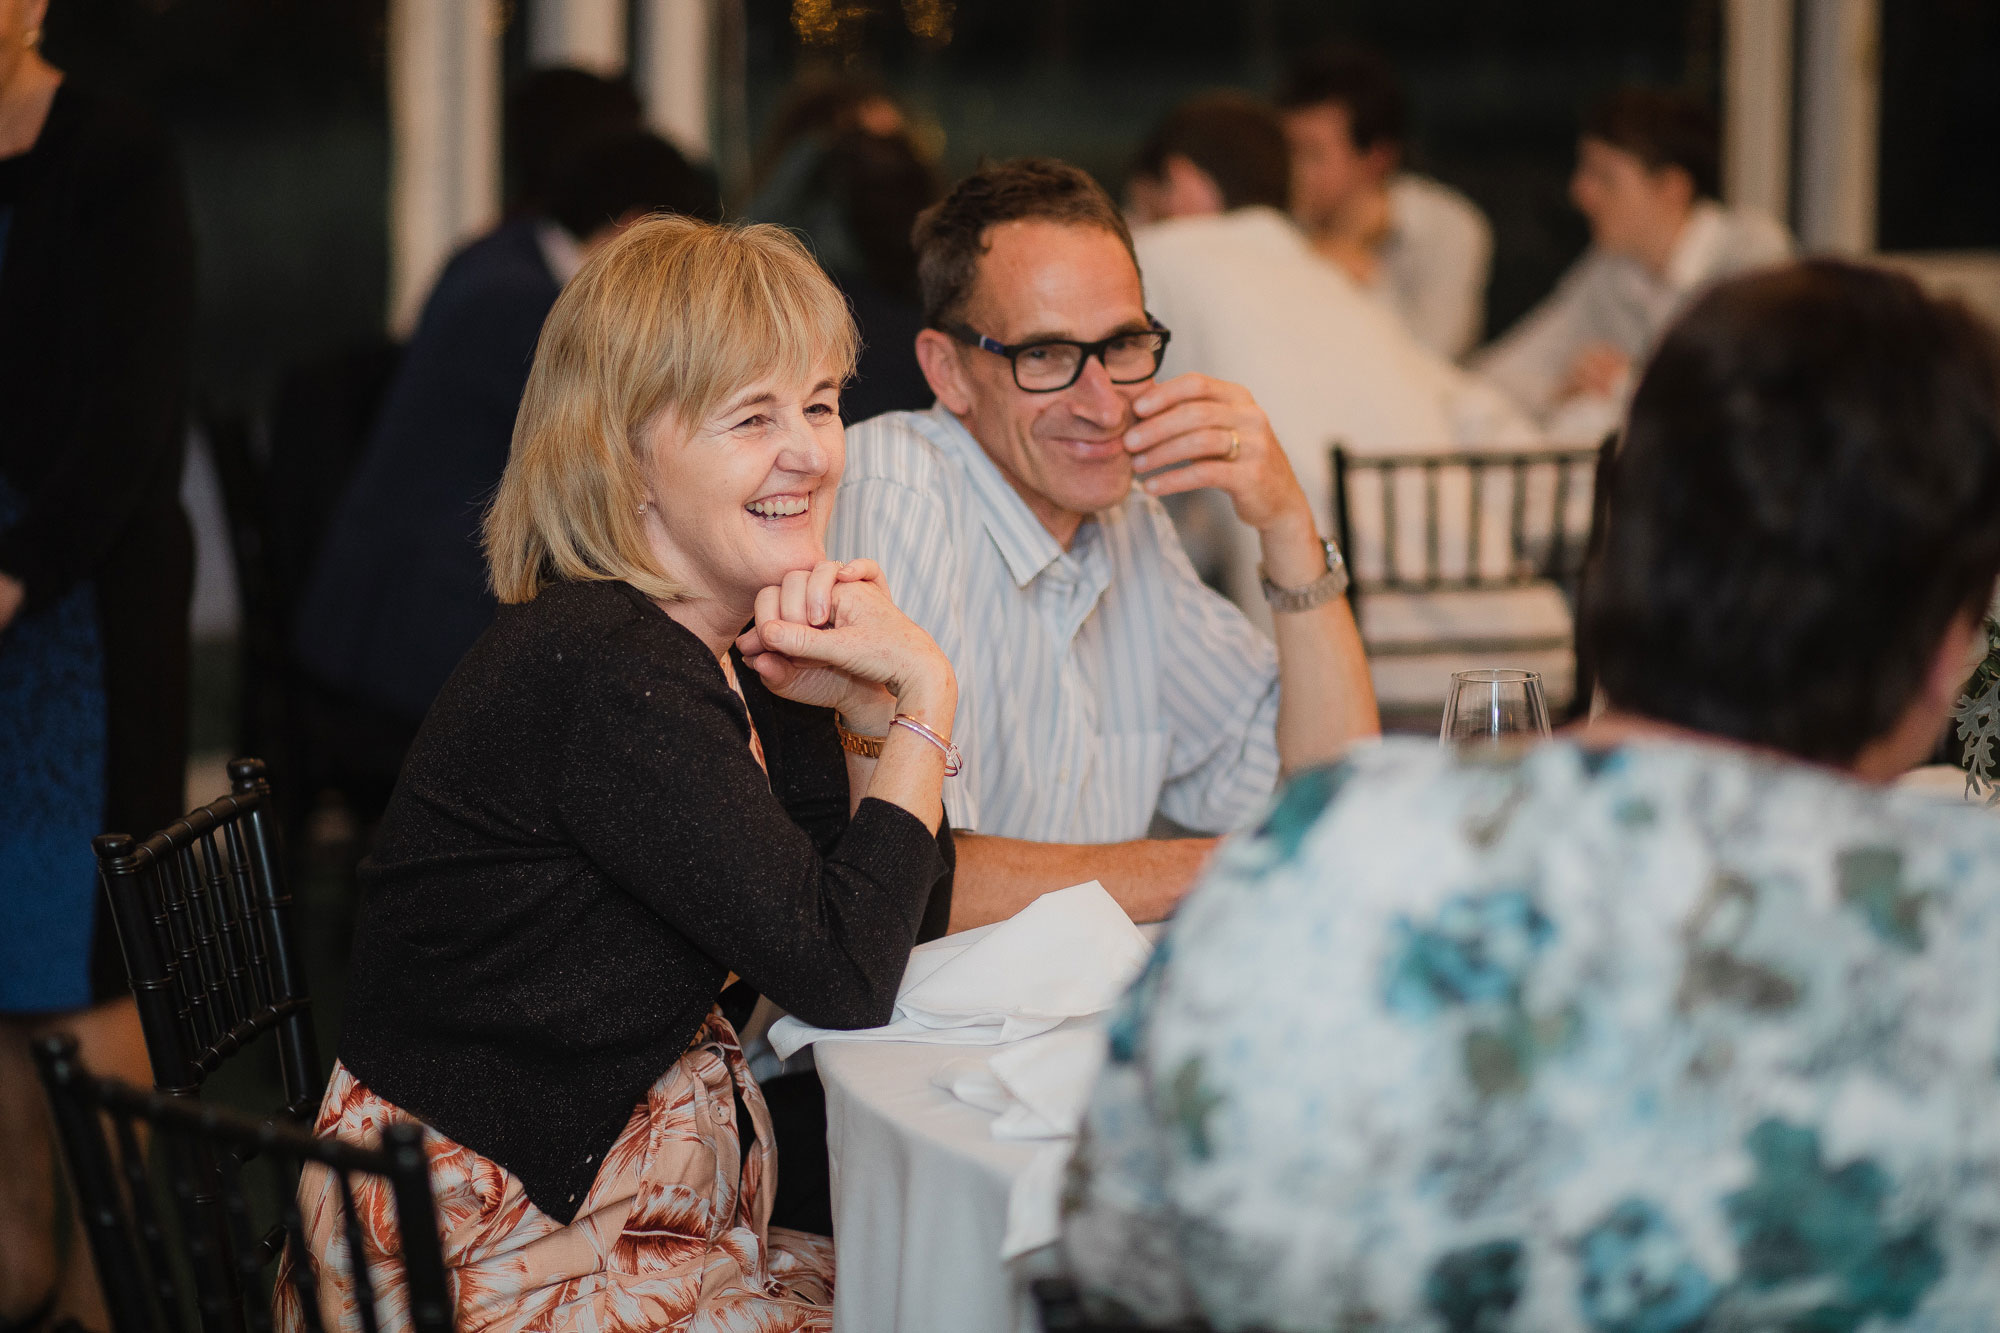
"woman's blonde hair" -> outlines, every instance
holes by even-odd
[[[624,580],[656,600],[678,599],[687,589],[654,558],[639,509],[646,494],[641,426],[663,413],[685,429],[704,419],[736,391],[767,377],[849,376],[858,350],[857,332],[842,295],[793,234],[772,225],[718,226],[671,215],[636,221],[592,256],[565,287],[544,324],[513,434],[508,466],[483,524],[491,587],[502,604],[530,601],[551,581]]]

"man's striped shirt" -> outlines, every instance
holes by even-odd
[[[960,695],[953,736],[966,757],[964,773],[946,783],[945,802],[953,827],[1041,842],[1098,843],[1145,837],[1156,810],[1188,829],[1222,833],[1254,815],[1276,784],[1277,659],[1274,646],[1232,604],[1199,581],[1161,504],[1135,487],[1121,503],[1086,520],[1065,552],[955,417],[938,407],[875,417],[847,430],[847,462],[828,537],[833,559],[873,558],[883,567],[896,604],[932,635],[956,668]]]

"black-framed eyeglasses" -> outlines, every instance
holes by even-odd
[[[1159,371],[1171,332],[1149,315],[1149,329],[1121,332],[1096,341],[1045,339],[1007,345],[960,324],[941,324],[940,330],[967,344],[1009,359],[1016,385],[1026,392],[1045,393],[1065,390],[1078,380],[1088,359],[1097,358],[1114,384],[1132,384],[1152,378]]]

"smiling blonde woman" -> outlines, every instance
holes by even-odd
[[[340,1055],[317,1130],[363,1137],[396,1120],[425,1124],[461,1327],[500,1333],[531,1328],[808,1330],[828,1326],[832,1241],[769,1225],[777,1165],[771,1118],[717,997],[732,975],[807,1022],[850,1029],[887,1021],[911,945],[949,912],[951,850],[940,801],[957,687],[944,655],[894,607],[871,561],[827,562],[822,541],[845,455],[837,397],[856,350],[845,302],[797,242],[782,230],[656,218],[637,223],[595,255],[566,289],[545,324],[486,536],[501,617],[460,664],[419,733],[369,859]],[[307,1179],[301,1194],[329,1318],[353,1301],[328,1253],[345,1248],[330,1181]],[[362,1195],[367,1243],[386,1254],[396,1243],[388,1198]]]

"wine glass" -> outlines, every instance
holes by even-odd
[[[1454,671],[1440,732],[1440,744],[1497,744],[1514,737],[1546,738],[1552,733],[1540,674],[1532,671],[1501,668]]]

